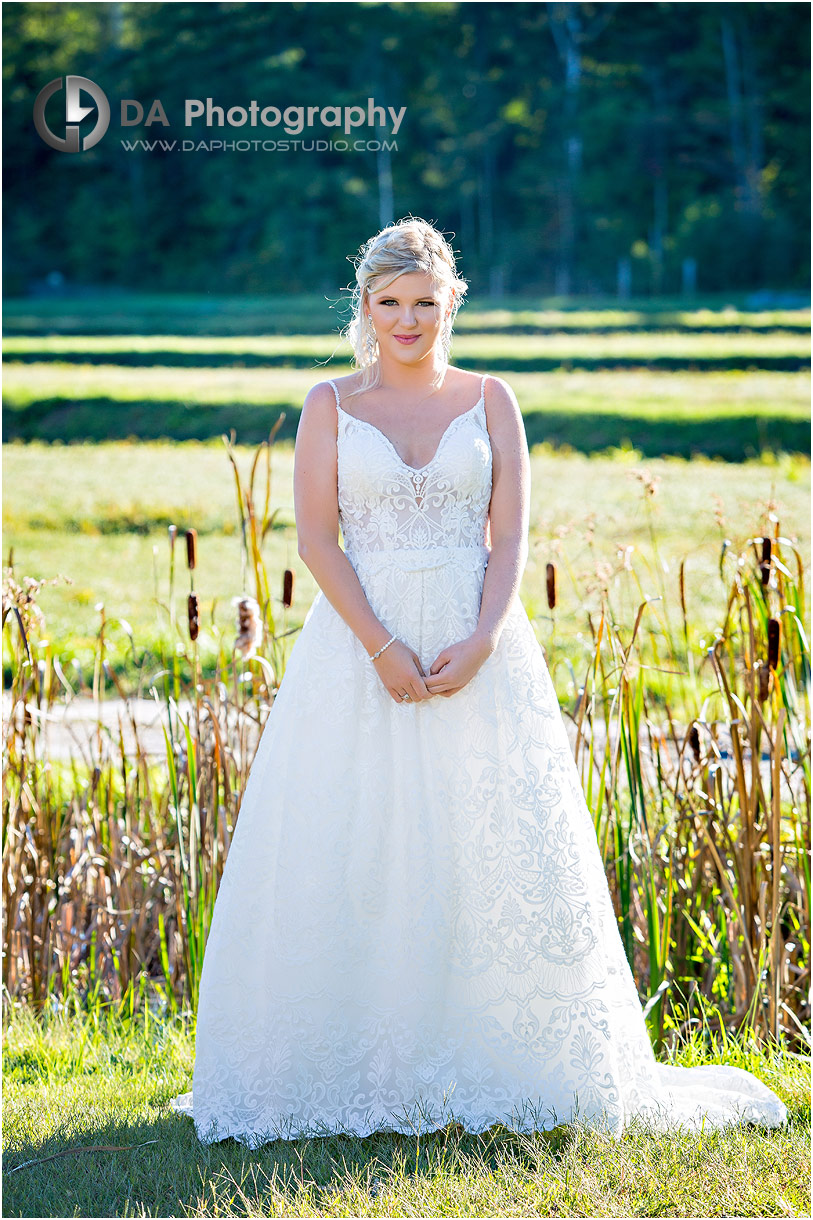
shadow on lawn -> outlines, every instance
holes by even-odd
[[[276,439],[294,441],[301,409],[293,404],[266,406],[240,402],[212,405],[174,400],[129,402],[102,397],[72,402],[61,397],[40,400],[21,409],[7,408],[4,417],[6,439],[27,441],[98,442],[113,440],[210,440],[235,430],[238,443],[257,445],[265,439],[278,416],[285,415]],[[523,417],[529,446],[546,442],[590,455],[617,446],[631,446],[647,457],[678,456],[685,458],[702,455],[736,463],[769,452],[809,453],[809,421],[781,415],[728,415],[717,418],[648,418],[611,412],[574,412],[551,410],[527,412]]]
[[[363,1213],[381,1207],[390,1191],[421,1188],[441,1172],[469,1176],[481,1173],[491,1183],[500,1172],[516,1172],[520,1181],[547,1168],[560,1175],[562,1162],[583,1154],[601,1162],[618,1146],[612,1136],[566,1124],[525,1134],[499,1123],[480,1134],[467,1133],[457,1122],[417,1135],[380,1131],[364,1137],[341,1133],[295,1139],[274,1138],[253,1149],[230,1137],[207,1145],[199,1140],[191,1118],[168,1111],[169,1101],[155,1101],[155,1118],[127,1123],[112,1121],[55,1133],[40,1144],[24,1143],[3,1159],[4,1216],[109,1216],[122,1214],[179,1215],[216,1202],[222,1215],[295,1214],[288,1209],[301,1205],[316,1215],[340,1194],[346,1194],[342,1208],[358,1202]],[[635,1123],[620,1141],[630,1145],[624,1156],[635,1158],[637,1146],[644,1159],[679,1156],[673,1139],[655,1135],[643,1141]],[[792,1129],[809,1130],[809,1096],[787,1100],[790,1121],[785,1129],[765,1132],[785,1139]],[[686,1150],[696,1149],[697,1134],[686,1136]],[[708,1132],[705,1139],[726,1137],[725,1131]]]
[[[54,1134],[39,1144],[25,1143],[5,1156],[3,1168],[4,1196],[3,1216],[119,1215],[123,1214],[179,1215],[219,1188],[229,1198],[229,1215],[254,1214],[248,1207],[259,1204],[263,1214],[278,1214],[281,1193],[289,1207],[305,1191],[315,1207],[355,1185],[372,1199],[411,1180],[435,1174],[441,1161],[447,1170],[490,1173],[507,1164],[520,1172],[538,1170],[540,1159],[563,1157],[577,1137],[574,1127],[562,1125],[551,1131],[521,1135],[498,1123],[481,1134],[470,1134],[454,1123],[419,1136],[382,1132],[360,1137],[342,1133],[293,1140],[273,1139],[253,1149],[232,1138],[205,1145],[198,1138],[191,1120],[162,1114],[152,1121],[121,1123],[115,1121]]]
[[[571,371],[637,370],[681,372],[763,371],[797,372],[810,367],[810,359],[807,355],[758,353],[738,355],[693,354],[689,356],[654,352],[641,355],[615,355],[611,353],[562,355],[530,350],[502,354],[491,352],[480,357],[467,354],[462,366],[476,372],[511,373],[553,372],[565,368]],[[84,351],[78,338],[74,350],[52,351],[45,348],[14,352],[10,356],[15,362],[27,364],[49,364],[114,365],[125,367],[205,368],[291,368],[316,370],[313,352],[260,353],[249,351],[181,351],[174,349],[141,351],[137,350]],[[323,358],[330,356],[335,350],[328,341],[324,347]]]

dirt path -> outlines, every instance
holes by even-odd
[[[28,706],[31,716],[42,720],[45,746],[43,752],[50,758],[64,760],[77,756],[90,760],[93,743],[98,734],[100,721],[102,736],[117,740],[122,734],[125,752],[130,758],[137,754],[134,721],[142,750],[150,760],[156,760],[165,756],[165,744],[161,720],[166,717],[166,706],[151,699],[133,698],[126,703],[119,698],[102,701],[100,709],[92,698],[77,696],[68,703],[58,705],[45,715],[33,705]],[[10,714],[11,702],[7,692],[3,692],[3,718],[5,722]],[[190,704],[184,703],[179,705],[182,714],[187,714]]]

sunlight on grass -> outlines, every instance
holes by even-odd
[[[160,763],[115,754],[118,738],[99,723],[95,754],[48,757],[45,740],[23,714],[9,736],[15,913],[7,963],[15,963],[16,985],[44,1000],[41,1020],[6,994],[4,1023],[4,1215],[561,1215],[561,1216],[796,1216],[810,1214],[810,1058],[725,1033],[736,991],[744,986],[735,921],[745,894],[766,887],[766,852],[739,852],[738,826],[760,826],[758,799],[740,774],[741,788],[721,786],[716,818],[687,830],[686,800],[700,800],[705,772],[723,782],[706,741],[685,751],[682,790],[666,769],[642,800],[659,826],[652,845],[647,837],[605,840],[606,866],[619,895],[619,870],[635,842],[656,877],[652,890],[628,889],[618,907],[635,934],[629,953],[647,995],[658,987],[650,932],[673,890],[676,931],[666,936],[674,982],[692,977],[697,985],[690,1010],[670,993],[667,1017],[660,1016],[659,1057],[688,1066],[723,1062],[755,1073],[786,1101],[791,1121],[781,1130],[751,1126],[691,1135],[655,1136],[636,1124],[617,1142],[576,1126],[527,1135],[497,1125],[478,1136],[452,1127],[408,1136],[277,1140],[252,1151],[236,1142],[201,1144],[189,1119],[175,1114],[168,1099],[192,1086],[194,1030],[150,995],[132,1021],[63,1007],[25,979],[26,962],[40,985],[52,969],[55,949],[28,935],[29,924],[63,930],[62,960],[71,968],[71,997],[89,993],[92,971],[83,942],[64,950],[75,929],[96,927],[107,986],[118,983],[124,1006],[159,983],[162,966],[152,921],[160,908],[178,954],[203,925],[207,895],[185,905],[176,852],[194,810],[220,811],[186,856],[214,880],[225,850],[249,760],[248,738],[226,732],[228,720],[246,725],[268,710],[257,663],[234,654],[233,595],[253,589],[242,556],[235,487],[221,440],[110,442],[112,436],[217,437],[235,427],[239,439],[260,441],[281,410],[287,414],[271,454],[271,510],[261,556],[270,574],[268,607],[283,632],[294,635],[318,589],[296,548],[292,492],[293,434],[307,388],[350,371],[348,346],[328,329],[344,320],[324,296],[236,298],[110,294],[102,299],[6,302],[6,433],[37,438],[3,446],[5,558],[13,551],[16,577],[69,578],[37,595],[47,622],[31,634],[32,666],[12,619],[3,634],[17,651],[20,705],[54,711],[65,697],[54,664],[77,658],[104,699],[114,700],[117,673],[146,686],[174,662],[175,691],[216,694],[223,714],[217,751],[197,723],[198,754],[168,751]],[[809,310],[755,311],[630,300],[618,309],[560,309],[553,300],[467,303],[452,356],[467,367],[509,369],[533,452],[530,551],[520,593],[545,653],[565,715],[581,705],[596,650],[595,623],[607,611],[601,679],[585,723],[600,728],[602,702],[646,672],[646,730],[657,734],[672,717],[748,733],[792,713],[789,739],[774,744],[782,766],[810,777],[802,705],[810,681],[790,612],[797,606],[803,618],[804,571],[810,571]],[[810,976],[801,802],[783,795],[774,825],[785,842],[780,888],[760,928],[779,928],[775,1025],[798,1036]],[[169,636],[168,525],[198,532],[195,588],[201,602],[193,679],[182,644]],[[773,674],[761,659],[765,623],[749,641],[725,619],[737,578],[751,582],[751,607],[782,616],[782,665]],[[727,631],[733,701],[720,699],[708,644]],[[613,833],[620,837],[630,801],[622,772],[612,772]],[[630,642],[629,676],[612,676],[619,651],[645,603],[635,654]],[[188,575],[178,560],[174,625],[185,629]],[[758,544],[773,540],[773,586],[760,585]],[[718,838],[721,880],[708,865],[703,826]],[[293,606],[282,606],[282,570],[295,572]],[[138,902],[147,918],[129,941],[128,912]],[[678,843],[667,873],[662,870],[662,832]],[[747,695],[748,681],[768,677],[769,698]],[[643,455],[715,453],[730,461]],[[754,973],[752,994],[764,997],[766,974]],[[254,450],[237,448],[244,479]],[[601,368],[601,361],[636,361],[639,367]],[[26,842],[43,867],[29,871]]]
[[[791,1112],[788,1127],[775,1131],[752,1126],[665,1137],[634,1125],[619,1142],[582,1128],[562,1126],[549,1133],[522,1134],[498,1125],[478,1136],[450,1127],[416,1136],[377,1134],[360,1140],[348,1135],[268,1143],[253,1151],[231,1139],[211,1145],[200,1144],[190,1119],[170,1111],[168,1099],[191,1084],[193,1033],[190,1023],[153,1015],[130,1022],[54,1014],[40,1027],[26,1009],[9,1016],[4,1043],[4,1215],[128,1215],[133,1216],[366,1215],[757,1216],[791,1216],[809,1213],[809,1060],[727,1046],[704,1047],[698,1039],[680,1048],[673,1060],[681,1063],[724,1062],[753,1071],[781,1096]],[[12,1172],[15,1166],[69,1149],[100,1144],[123,1146],[117,1151],[83,1151]]]
[[[535,335],[514,334],[476,335],[457,334],[453,351],[461,358],[479,353],[510,356],[549,355],[564,359],[589,354],[653,358],[662,355],[721,358],[745,354],[755,359],[768,355],[810,355],[810,335],[792,330],[773,330],[766,332],[689,332],[676,330],[632,331],[562,332],[554,326]],[[54,353],[108,353],[112,355],[134,352],[178,353],[218,353],[281,356],[321,353],[323,357],[340,348],[349,359],[350,344],[331,333],[310,335],[294,334],[263,336],[194,336],[173,334],[9,336],[3,343],[7,356],[41,352]]]
[[[43,589],[41,600],[53,639],[73,655],[89,656],[98,622],[95,604],[103,601],[108,614],[128,619],[141,646],[154,642],[167,627],[155,604],[154,546],[163,596],[168,524],[196,528],[201,536],[201,558],[197,576],[206,627],[212,616],[223,630],[232,620],[231,598],[242,590],[239,541],[233,487],[221,443],[154,443],[69,446],[6,444],[3,455],[5,551],[12,549],[19,572],[40,578],[67,577],[72,581]],[[540,447],[532,455],[531,547],[520,595],[547,646],[553,624],[545,603],[545,562],[563,559],[572,575],[562,583],[555,624],[558,639],[574,662],[587,654],[579,642],[585,629],[585,604],[579,580],[596,566],[595,553],[612,554],[633,546],[634,561],[652,574],[653,590],[659,578],[651,540],[651,520],[656,530],[663,577],[676,593],[679,561],[687,555],[687,594],[694,618],[703,629],[713,630],[718,612],[719,552],[724,535],[737,538],[746,520],[755,529],[760,505],[772,504],[806,556],[811,545],[807,511],[811,466],[801,457],[739,466],[702,460],[641,460],[633,452],[601,457],[557,454]],[[270,571],[295,570],[296,593],[289,623],[299,625],[318,588],[297,553],[293,506],[293,454],[290,447],[276,445],[272,457],[273,502],[280,509],[276,526],[265,539]],[[637,473],[645,468],[660,480],[655,501],[646,508]],[[240,461],[247,467],[250,450],[239,449]]]
[[[701,410],[715,415],[741,411],[769,415],[781,412],[798,418],[809,409],[809,371],[659,371],[642,368],[629,370],[514,372],[507,375],[524,412],[564,408],[576,411],[593,411],[605,404],[623,405],[625,412],[694,416]],[[294,405],[298,410],[310,386],[329,377],[343,376],[351,371],[349,364],[334,361],[329,368],[305,368],[173,367],[160,364],[139,368],[136,376],[131,368],[114,364],[52,363],[28,364],[7,360],[4,369],[4,401],[11,410],[53,397],[71,400],[114,399],[123,403],[173,400],[191,405],[241,403],[261,405]]]

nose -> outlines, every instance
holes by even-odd
[[[414,307],[406,305],[402,308],[399,324],[406,328],[413,327],[415,323],[415,318]]]

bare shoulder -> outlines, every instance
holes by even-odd
[[[520,430],[525,431],[520,408],[515,394],[509,383],[502,378],[487,374],[485,381],[485,405],[487,421],[490,432],[507,437],[516,436]]]
[[[335,406],[336,397],[332,384],[327,380],[323,380],[312,386],[308,391],[304,399],[303,408],[309,408],[312,413],[320,413],[331,405]]]
[[[318,435],[335,438],[337,430],[336,396],[333,387],[328,380],[317,382],[309,389],[304,399],[297,431],[297,437]]]

